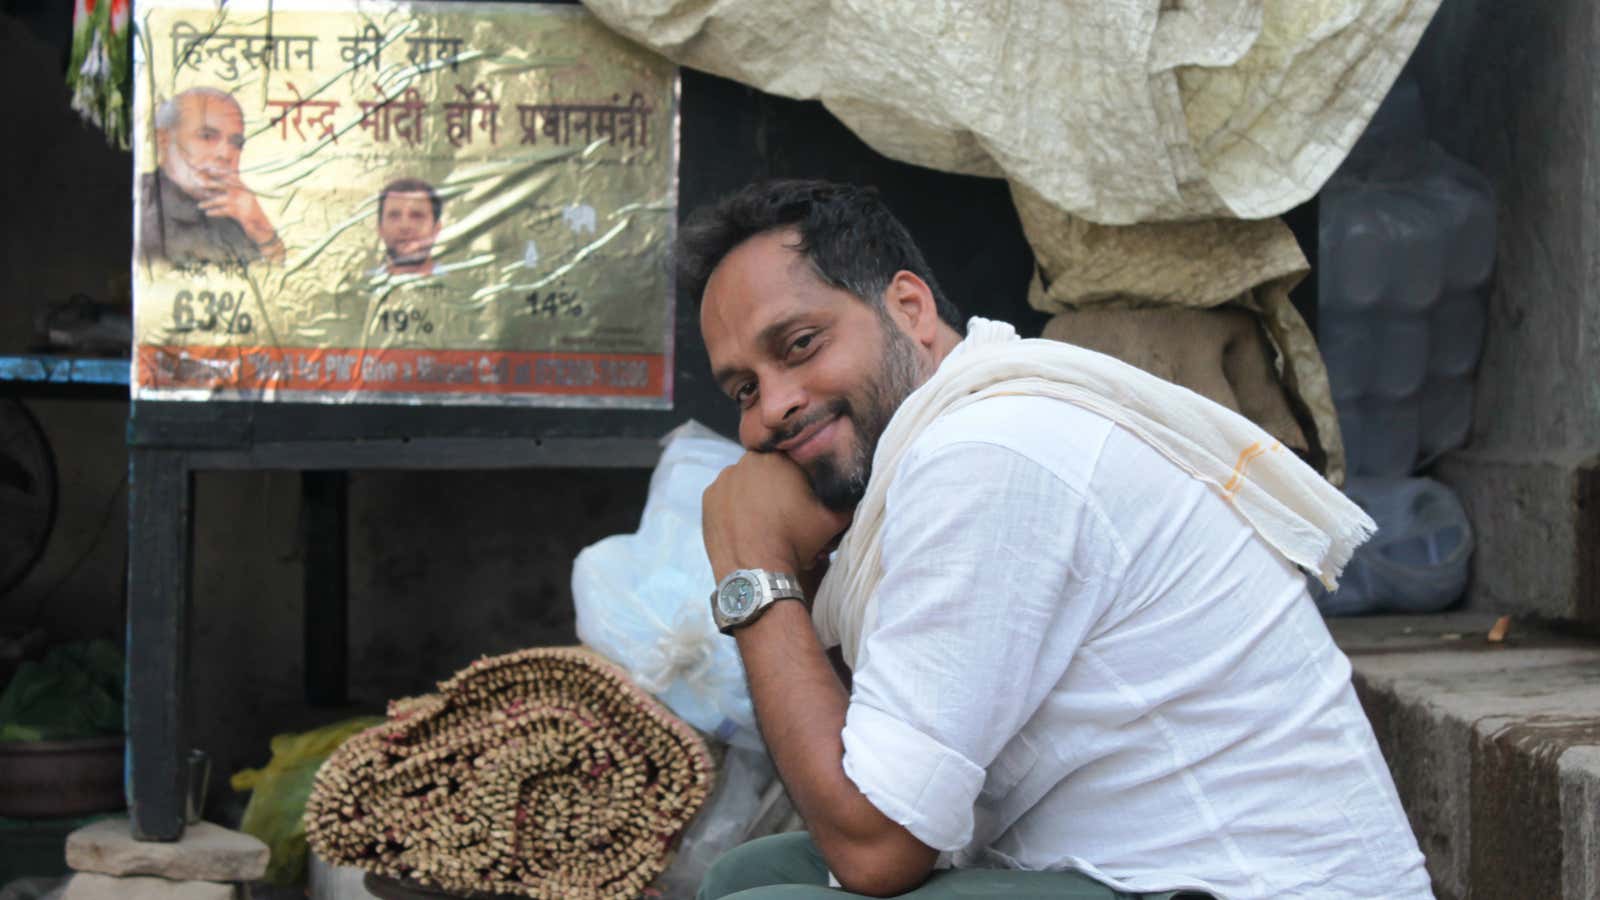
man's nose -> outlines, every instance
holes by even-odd
[[[798,418],[806,403],[806,396],[803,386],[793,379],[768,378],[762,382],[759,403],[763,426],[777,433]]]

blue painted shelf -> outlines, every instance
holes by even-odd
[[[25,355],[0,355],[0,390],[14,393],[41,390],[52,393],[63,390],[70,391],[76,389],[109,396],[119,392],[126,394],[130,375],[130,361],[126,359],[29,354]]]

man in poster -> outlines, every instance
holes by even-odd
[[[428,275],[434,272],[433,247],[439,234],[442,201],[431,183],[415,178],[403,178],[390,182],[379,194],[378,231],[385,248],[385,264],[379,271],[392,275]]]
[[[282,261],[284,245],[253,192],[240,180],[239,162],[245,140],[243,113],[237,101],[222,89],[198,86],[184,91],[160,104],[155,115],[158,168],[142,176],[140,188],[140,251],[147,263],[159,259],[174,263]]]

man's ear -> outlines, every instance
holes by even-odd
[[[927,283],[917,275],[907,270],[900,270],[894,276],[884,294],[885,308],[913,340],[922,345],[932,346],[939,324],[937,304]]]

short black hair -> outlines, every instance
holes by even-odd
[[[944,294],[925,259],[906,228],[895,218],[873,188],[818,180],[776,179],[754,183],[692,214],[679,232],[677,262],[678,280],[698,304],[713,271],[733,249],[756,235],[791,227],[799,233],[797,248],[823,282],[852,294],[882,312],[883,296],[897,271],[906,270],[920,277],[931,290],[939,318],[963,335],[966,327],[958,309]]]
[[[378,217],[382,218],[386,197],[393,193],[426,193],[429,198],[433,214],[434,222],[440,222],[442,207],[442,200],[433,186],[424,180],[409,177],[394,180],[387,184],[380,192],[378,200]]]

